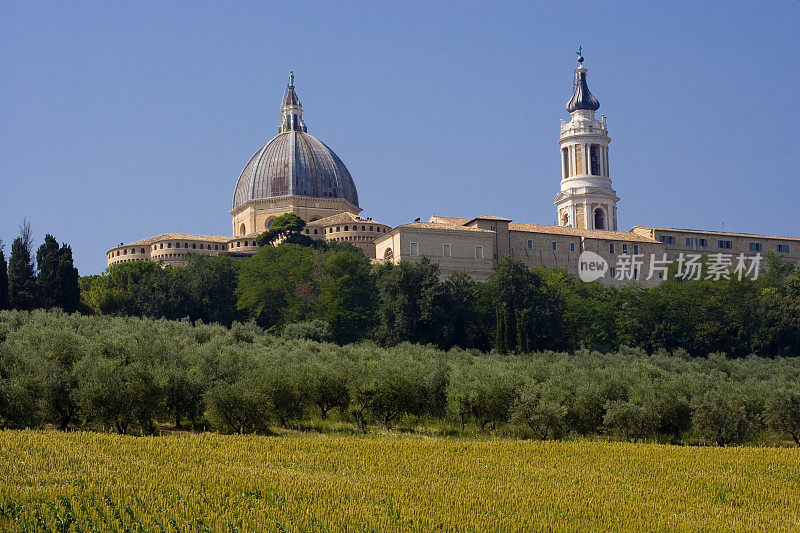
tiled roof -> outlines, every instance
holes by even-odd
[[[473,219],[469,219],[467,223],[476,220],[485,220],[500,221],[511,222],[511,219],[506,218],[487,215],[483,215],[483,216],[474,217]]]
[[[148,245],[156,242],[168,240],[180,240],[203,241],[209,241],[219,243],[226,243],[234,238],[232,237],[222,236],[183,234],[177,234],[169,233],[147,238],[137,241],[113,247],[112,249],[129,246]]]
[[[401,228],[426,229],[433,229],[453,231],[466,231],[490,233],[494,233],[493,231],[481,229],[473,227],[467,227],[462,225],[431,222],[414,222],[397,226],[394,230]]]
[[[800,241],[798,237],[777,236],[758,234],[739,233],[688,229],[655,227],[641,226],[635,226],[631,231],[636,231],[637,229],[676,232],[681,232],[708,235],[713,235],[733,237],[743,237],[764,238],[796,241]]]
[[[343,212],[313,221],[306,224],[307,227],[322,227],[338,223],[343,223],[356,222],[364,224],[375,224],[383,226],[387,225],[367,218],[358,216],[348,212]]]
[[[432,216],[428,222],[435,223],[446,223],[458,225],[462,225],[470,221],[472,219],[466,218],[453,217],[437,216]]]
[[[591,230],[550,225],[529,224],[512,222],[508,225],[510,231],[530,232],[550,234],[568,235],[572,236],[588,238],[624,241],[630,241],[654,243],[659,243],[661,242],[637,233],[605,230]]]
[[[351,213],[347,212],[343,212],[313,221],[307,223],[306,226],[315,227],[325,226],[331,224],[347,222],[351,222],[359,218]]]

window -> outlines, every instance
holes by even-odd
[[[478,259],[484,259],[484,255],[483,246],[475,246],[475,258]]]
[[[570,251],[573,252],[575,251],[575,243],[570,243]]]
[[[591,175],[600,175],[599,145],[593,144],[590,147],[590,171]]]
[[[373,230],[373,226],[369,226],[369,231],[372,232]]]
[[[188,243],[184,243],[184,248],[187,249],[189,248],[189,244]]]
[[[555,251],[557,250],[557,244],[554,240],[551,244],[552,246],[552,250]]]
[[[749,250],[753,252],[757,252],[762,251],[762,244],[759,242],[753,242],[749,243]]]
[[[721,249],[731,249],[732,247],[732,241],[728,240],[719,240],[718,243],[718,247]]]
[[[214,250],[218,250],[218,245],[214,245]]]
[[[167,243],[167,248],[171,248],[172,247],[172,243]]]
[[[340,227],[336,227],[336,232],[339,232],[340,231]]]
[[[663,236],[659,236],[659,241],[666,244],[675,244],[675,237],[670,235],[661,235]]]
[[[349,231],[349,226],[344,226],[344,231]]]
[[[612,266],[609,270],[609,277],[611,278],[615,278],[616,276],[616,269],[613,267]]]
[[[707,239],[694,238],[690,238],[686,237],[686,246],[696,250],[700,247],[707,247]]]
[[[318,234],[318,230],[316,229],[314,229],[314,233],[315,235]]]
[[[622,254],[627,254],[628,252],[628,245],[626,244],[622,244]]]
[[[192,243],[192,249],[196,249],[197,247],[196,243]]]
[[[443,244],[443,257],[452,257],[451,250],[451,244]]]
[[[634,255],[638,255],[639,253],[639,246],[637,245],[633,245],[633,253]]]
[[[245,241],[244,244],[245,248],[246,246],[247,248],[249,241]]]
[[[605,215],[602,209],[597,208],[594,212],[594,228],[602,230],[605,229]]]
[[[145,249],[143,248],[141,248],[140,253],[144,254],[145,253]]]
[[[569,169],[569,153],[568,148],[563,148],[562,150],[563,166],[563,175],[568,178],[570,174]]]
[[[639,278],[638,268],[634,268],[633,275],[633,279],[638,280]]]
[[[609,253],[613,254],[615,251],[614,247],[614,243],[610,243],[609,246]]]
[[[777,252],[780,253],[789,253],[789,245],[785,244],[778,244],[777,247]]]
[[[527,244],[528,249],[532,249],[533,241],[528,239]]]
[[[411,255],[414,256],[418,256],[419,254],[419,243],[415,242],[411,242]]]
[[[246,233],[246,227],[244,223],[243,222],[240,226],[240,235],[245,235]]]
[[[124,249],[123,251],[123,255],[127,255],[128,253],[127,249]]]
[[[163,249],[164,246],[162,242],[160,245],[160,249]]]
[[[361,228],[362,233],[364,231],[366,231],[365,226],[362,225]]]

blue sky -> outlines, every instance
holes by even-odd
[[[570,94],[577,47],[582,44],[591,88],[608,118],[612,178],[619,197],[619,226],[660,225],[800,236],[800,136],[798,130],[800,3],[788,0],[756,2],[255,2],[3,2],[0,6],[0,234],[8,252],[22,217],[30,218],[38,247],[46,232],[72,245],[81,275],[105,270],[105,251],[116,244],[168,232],[231,234],[230,207],[235,183],[245,163],[276,131],[281,96],[289,69],[294,69],[308,130],[337,152],[355,178],[364,215],[394,225],[435,214],[467,217],[490,214],[533,223],[554,223],[561,164],[556,140]]]

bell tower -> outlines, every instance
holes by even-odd
[[[572,117],[567,124],[562,119],[560,137],[558,142],[561,152],[562,174],[560,190],[555,200],[559,226],[586,229],[617,230],[617,203],[619,199],[611,185],[608,146],[610,142],[607,130],[605,116],[599,121],[595,119],[595,113],[600,107],[598,100],[590,93],[587,83],[587,71],[583,66],[584,59],[579,48],[578,55],[579,66],[575,69],[574,93],[565,107]]]

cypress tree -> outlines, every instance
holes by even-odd
[[[22,238],[18,237],[13,241],[8,271],[8,281],[9,307],[18,310],[31,310],[35,308],[36,302],[35,291],[36,293],[36,284],[33,264],[31,260],[31,255]]]
[[[74,264],[71,246],[63,244],[60,249],[58,255],[58,276],[60,283],[61,291],[60,289],[61,298],[59,305],[65,312],[76,312],[80,303],[80,297],[79,274],[77,269]]]
[[[39,306],[47,309],[57,307],[61,307],[62,293],[61,281],[59,278],[59,246],[55,238],[51,235],[47,234],[42,245],[39,248],[36,255],[39,272],[36,279],[38,302]]]
[[[7,309],[8,307],[8,292],[9,288],[8,283],[8,266],[2,249],[0,249],[0,310]]]
[[[46,308],[60,308],[68,312],[73,312],[77,310],[80,300],[79,278],[77,269],[74,267],[71,247],[65,244],[60,247],[55,238],[48,234],[37,252],[37,261],[39,272],[36,281],[39,306]]]

